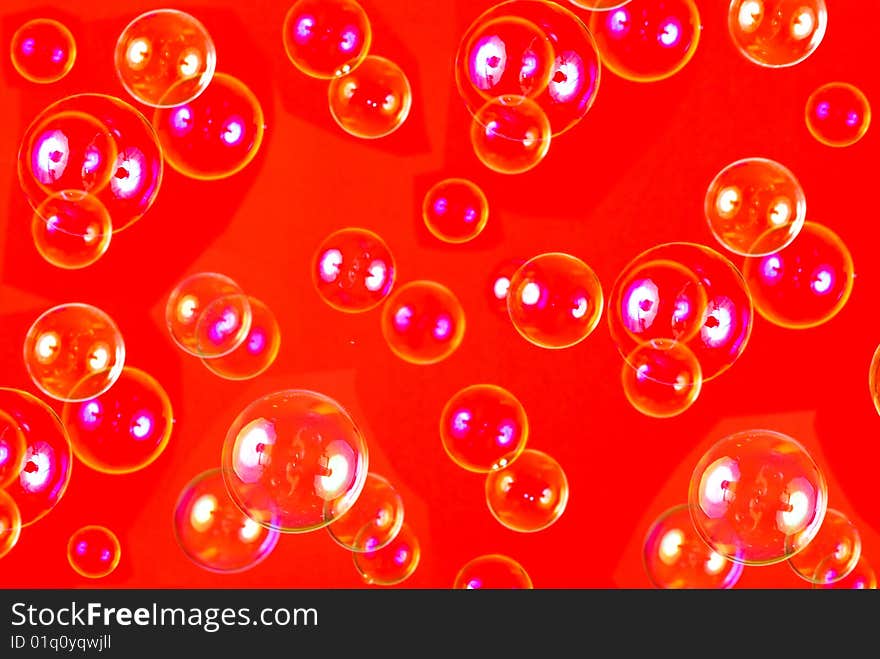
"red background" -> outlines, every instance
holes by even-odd
[[[807,446],[829,479],[830,505],[849,515],[862,533],[865,557],[880,569],[880,507],[876,490],[880,420],[871,402],[866,375],[879,333],[880,268],[876,198],[877,126],[853,147],[832,150],[811,138],[802,119],[806,98],[818,85],[839,79],[858,85],[872,101],[880,98],[875,39],[880,3],[830,1],[828,32],[814,55],[791,69],[768,70],[748,62],[730,43],[723,0],[699,0],[704,29],[694,58],[673,78],[649,84],[633,84],[604,71],[595,106],[578,126],[553,142],[547,159],[529,173],[511,177],[492,173],[475,159],[468,140],[469,115],[455,92],[452,65],[459,38],[473,19],[492,3],[485,0],[362,0],[374,27],[372,52],[397,60],[410,78],[414,95],[413,111],[401,129],[382,140],[361,141],[339,130],[327,111],[326,82],[309,79],[289,64],[279,30],[289,3],[275,0],[180,2],[173,7],[192,13],[208,27],[217,45],[218,69],[239,77],[255,91],[266,113],[266,136],[257,158],[236,176],[219,182],[190,181],[168,168],[156,204],[136,225],[114,236],[108,253],[85,271],[62,271],[42,260],[29,240],[29,206],[18,186],[14,167],[20,138],[29,122],[48,103],[77,92],[104,92],[128,99],[112,68],[117,34],[137,14],[169,3],[80,1],[34,5],[30,0],[4,0],[1,26],[4,45],[24,20],[41,15],[58,18],[72,29],[80,48],[76,65],[63,81],[40,87],[18,77],[4,52],[0,119],[0,384],[37,393],[22,364],[21,345],[31,322],[49,306],[74,301],[96,304],[114,317],[125,335],[128,364],[147,370],[164,384],[175,409],[175,428],[169,447],[152,466],[131,475],[109,476],[75,462],[68,492],[49,516],[23,530],[19,543],[0,563],[0,585],[7,587],[365,587],[346,552],[323,531],[283,536],[272,556],[248,572],[225,576],[202,571],[182,554],[172,534],[172,512],[179,491],[194,476],[217,465],[226,427],[249,401],[280,388],[314,388],[345,405],[367,434],[372,469],[390,479],[403,493],[407,521],[421,538],[422,563],[402,587],[447,588],[463,563],[482,553],[505,553],[521,562],[539,588],[649,588],[639,553],[647,528],[663,510],[685,501],[689,474],[705,449],[728,432],[760,426],[790,433]],[[773,157],[795,172],[807,193],[808,219],[828,225],[852,250],[857,275],[851,300],[839,315],[823,326],[804,331],[777,328],[756,315],[750,344],[734,367],[705,386],[695,406],[679,417],[660,421],[640,415],[627,403],[620,385],[621,359],[609,336],[605,317],[590,338],[568,350],[548,351],[527,344],[487,302],[487,277],[499,262],[549,251],[568,251],[594,267],[607,294],[619,271],[642,250],[666,241],[696,241],[718,249],[701,213],[706,185],[725,164],[747,156]],[[451,358],[432,366],[413,366],[395,357],[381,339],[378,309],[355,316],[334,311],[318,298],[307,271],[314,249],[333,229],[360,225],[383,235],[398,261],[398,282],[433,278],[450,286],[463,302],[468,324],[464,342]],[[484,503],[483,478],[451,463],[436,432],[440,410],[452,392],[479,381],[508,387],[524,404],[531,423],[529,446],[553,454],[568,474],[571,492],[568,508],[556,524],[537,534],[517,534],[498,525]],[[164,326],[164,300],[183,275],[202,270],[222,271],[275,310],[284,336],[276,363],[260,378],[238,383],[221,380],[174,346]],[[486,231],[469,245],[444,245],[429,235],[420,220],[421,197],[432,183],[445,176],[468,176],[484,189],[492,206]],[[97,583],[77,576],[64,558],[68,536],[84,524],[104,524],[119,534],[124,554],[116,572]],[[746,569],[738,587],[806,588],[786,564]]]

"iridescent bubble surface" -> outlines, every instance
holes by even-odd
[[[636,347],[626,358],[622,367],[621,380],[625,396],[633,407],[646,416],[657,418],[669,418],[682,414],[696,402],[702,388],[702,368],[692,350],[683,343],[667,339],[653,339]]]
[[[748,257],[763,256],[785,248],[795,239],[803,227],[806,214],[806,198],[802,187],[793,173],[783,165],[767,158],[746,158],[727,165],[714,177],[707,189],[704,204],[704,212],[711,232],[722,246],[735,254]]]
[[[421,547],[417,535],[408,524],[404,523],[392,541],[381,548],[373,551],[353,552],[354,566],[366,584],[378,586],[392,586],[399,585],[412,576],[418,567],[421,556]],[[369,539],[376,532],[368,527],[358,540],[358,544],[368,545]]]
[[[489,205],[485,193],[472,181],[460,178],[447,178],[437,182],[426,192],[422,205],[422,214],[425,225],[434,237],[444,242],[456,244],[468,242],[478,236],[486,226],[489,216]]]
[[[230,354],[244,342],[252,324],[252,313],[248,297],[234,280],[224,274],[213,272],[198,272],[187,276],[176,285],[169,295],[165,308],[166,326],[174,343],[187,354],[199,357],[215,358]]]
[[[743,271],[756,310],[770,323],[792,329],[806,329],[827,323],[840,313],[850,298],[855,282],[855,267],[850,250],[838,234],[827,226],[814,222],[806,222],[798,237],[786,248],[762,257],[744,260]]]
[[[221,469],[232,500],[251,518],[268,528],[285,533],[304,533],[325,527],[346,513],[355,503],[364,485],[368,469],[368,447],[365,437],[346,410],[335,400],[314,391],[290,389],[278,391],[256,399],[237,415],[227,432],[221,455]]]
[[[98,579],[108,576],[116,569],[121,559],[121,545],[115,533],[107,527],[96,525],[88,525],[80,528],[71,535],[68,542],[67,555],[70,566],[81,576],[93,579]]]
[[[395,260],[388,246],[382,238],[374,232],[360,227],[347,227],[333,232],[322,241],[316,250],[311,266],[312,280],[319,295],[328,305],[339,311],[357,313],[374,309],[388,297],[395,282],[396,274]]]
[[[347,74],[359,66],[370,51],[372,32],[370,20],[363,8],[353,0],[296,0],[285,15],[282,27],[282,38],[285,51],[290,61],[303,73],[317,79],[331,79]]]
[[[12,38],[10,46],[10,53],[13,66],[20,75],[32,83],[47,84],[59,81],[69,73],[76,61],[77,47],[73,34],[65,25],[56,20],[47,18],[36,18],[26,22],[17,29]]]
[[[15,418],[0,407],[0,490],[13,483],[18,477],[24,464],[27,447],[25,435]]]
[[[31,379],[41,392],[59,401],[79,401],[106,392],[118,378],[125,364],[126,350],[123,335],[113,319],[103,310],[90,304],[78,303],[65,303],[44,311],[32,324],[25,337],[23,355],[26,368]]]
[[[594,270],[578,257],[566,253],[548,252],[534,257],[522,265],[511,277],[507,298],[508,314],[515,328],[524,339],[542,348],[561,349],[576,345],[588,337],[596,328],[603,312],[604,296],[601,284]]]
[[[254,160],[263,142],[265,127],[265,118],[260,101],[247,84],[238,78],[226,73],[216,72],[207,88],[195,98],[172,107],[158,107],[153,115],[152,122],[166,162],[181,175],[198,180],[219,180],[235,175]],[[177,87],[172,87],[168,94],[175,94]]]
[[[616,75],[624,79],[641,83],[664,80],[676,74],[690,62],[697,50],[702,29],[701,17],[695,0],[632,0],[624,5],[611,11],[593,12],[588,17],[588,27],[594,36],[605,67]]]
[[[736,49],[752,63],[769,68],[790,67],[802,62],[816,50],[825,36],[828,20],[825,0],[731,0],[728,12],[728,31]]]
[[[549,151],[552,133],[549,120],[539,105],[528,97],[507,95],[490,100],[475,112],[471,126],[471,142],[475,155],[486,167],[495,172],[510,175],[521,174],[535,168],[545,157]]]
[[[861,536],[856,526],[844,513],[832,508],[828,508],[824,519],[818,532],[808,545],[788,559],[788,564],[799,577],[813,584],[830,584],[841,580],[850,574],[856,567],[861,556],[862,546]]]
[[[455,352],[463,340],[466,327],[465,312],[457,296],[443,284],[429,280],[415,280],[407,283],[395,289],[383,306],[380,320],[383,337],[393,353],[405,361],[419,365],[432,364],[445,360]]]
[[[253,568],[267,558],[276,547],[281,534],[276,530],[268,528],[247,516],[237,507],[229,495],[220,469],[212,469],[201,473],[186,484],[180,492],[175,506],[173,520],[175,540],[182,551],[193,563],[206,570],[219,573],[237,573]]]
[[[31,223],[31,234],[37,251],[49,263],[63,269],[78,269],[87,267],[98,261],[108,249],[113,231],[111,218],[104,204],[95,196],[80,190],[66,190],[50,194],[35,210]]]
[[[364,139],[375,139],[385,137],[398,130],[409,116],[413,101],[413,93],[408,77],[398,63],[387,58],[376,55],[368,55],[356,69],[331,81],[328,90],[328,101],[331,115],[340,128],[352,136]]]
[[[5,490],[15,501],[20,512],[22,526],[26,527],[43,518],[56,506],[66,492],[70,481],[72,464],[72,450],[69,435],[59,417],[49,405],[30,393],[12,388],[0,387],[0,409],[13,419],[25,436],[26,446],[23,463],[14,481],[7,485]]]
[[[569,484],[565,473],[559,463],[545,452],[533,449],[526,449],[514,460],[508,460],[508,466],[488,473],[485,486],[486,501],[491,513],[500,524],[510,530],[522,533],[538,532],[554,524],[565,511],[569,496]]]
[[[522,565],[508,556],[501,554],[485,554],[472,559],[462,566],[456,575],[453,585],[453,589],[480,589],[489,590],[512,589],[533,589],[532,580]]]
[[[471,472],[484,473],[505,467],[518,457],[526,447],[529,431],[528,417],[521,402],[505,388],[492,384],[476,384],[462,388],[451,396],[444,406],[440,416],[439,433],[444,450],[454,463]]]
[[[131,366],[125,366],[113,385],[103,393],[89,396],[82,400],[65,403],[60,416],[69,434],[74,453],[84,464],[97,471],[110,474],[127,474],[146,468],[163,453],[169,442],[173,429],[174,417],[170,398],[158,380],[145,371]],[[101,378],[103,374],[98,373],[83,380],[73,391],[75,399],[79,389],[90,391],[94,389],[90,382],[91,378]]]
[[[807,128],[813,137],[821,143],[833,147],[848,147],[860,141],[868,131],[872,116],[870,104],[867,97],[857,86],[844,82],[831,82],[820,86],[808,96],[805,108],[805,119]]]
[[[2,558],[10,552],[16,545],[20,537],[22,526],[21,514],[15,500],[4,490],[0,489],[0,558]]]
[[[327,529],[332,539],[341,546],[353,552],[367,552],[379,550],[391,543],[400,531],[404,522],[405,509],[403,500],[399,492],[389,480],[382,476],[369,471],[360,494],[352,507],[328,525]]]
[[[790,436],[773,430],[756,429],[736,432],[717,441],[699,460],[692,474],[689,487],[688,501],[694,526],[702,539],[717,552],[729,560],[747,565],[769,565],[784,561],[805,548],[817,535],[827,512],[828,492],[827,481],[816,463],[803,446]]]
[[[207,369],[219,377],[229,380],[247,380],[257,377],[266,371],[274,362],[280,350],[282,333],[275,314],[264,302],[252,296],[247,296],[251,317],[250,327],[243,341],[228,354],[209,358],[202,357],[202,362]],[[206,317],[212,317],[215,308],[228,308],[231,301],[233,309],[239,301],[238,294],[233,294],[232,301],[222,297],[211,302],[206,309]]]
[[[216,66],[216,50],[213,39],[204,25],[194,16],[176,9],[158,9],[143,13],[132,20],[122,31],[115,46],[114,61],[117,76],[125,90],[137,101],[151,107],[172,107],[190,102],[203,92],[212,80]]]
[[[708,546],[696,531],[687,505],[678,505],[667,509],[652,524],[645,538],[643,550],[643,565],[652,584],[659,589],[730,589],[736,585],[743,573],[743,565],[729,560]]]

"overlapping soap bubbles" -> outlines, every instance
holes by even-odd
[[[275,315],[263,301],[246,293],[233,279],[222,273],[202,271],[189,275],[179,282],[167,297],[165,308],[165,321],[171,340],[186,354],[199,358],[207,369],[222,378],[230,380],[243,380],[255,378],[265,372],[274,362],[280,349],[281,331]]]
[[[508,0],[492,7],[475,18],[461,39],[455,58],[455,79],[458,92],[472,116],[471,141],[475,154],[492,171],[507,174],[519,174],[535,168],[548,153],[552,139],[568,131],[585,116],[594,103],[599,87],[601,67],[595,40],[583,21],[570,10],[556,3],[539,0]]]
[[[66,97],[48,106],[33,119],[22,137],[18,156],[18,176],[21,187],[34,210],[32,221],[32,235],[39,253],[50,263],[60,268],[74,269],[86,267],[97,261],[108,249],[113,235],[131,226],[151,208],[157,196],[163,176],[164,161],[156,133],[142,113],[127,102],[109,95],[85,93]]]
[[[407,75],[398,63],[372,51],[374,36],[371,23],[364,9],[354,0],[297,0],[288,10],[282,26],[282,41],[289,60],[302,73],[310,77],[328,81],[328,102],[330,114],[339,127],[351,136],[363,139],[376,139],[386,137],[399,129],[409,116],[413,100],[412,88]]]
[[[636,409],[649,416],[664,418],[681,414],[695,403],[703,385],[728,370],[744,352],[752,332],[754,309],[751,294],[741,271],[726,257],[714,249],[695,243],[666,243],[650,248],[630,261],[618,276],[608,298],[607,318],[611,336],[624,360],[622,379],[625,393]]]

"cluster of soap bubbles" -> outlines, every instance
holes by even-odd
[[[197,272],[186,277],[178,283],[168,296],[165,307],[165,321],[170,336],[177,347],[187,354],[198,358],[207,369],[219,377],[229,380],[246,380],[254,378],[263,373],[273,364],[279,352],[281,343],[281,330],[275,315],[263,301],[246,293],[235,281],[226,275],[214,272]]]
[[[833,229],[807,218],[806,195],[793,171],[766,157],[746,157],[724,165],[705,190],[704,211],[710,233],[728,256],[704,244],[672,241],[646,249],[625,265],[606,295],[593,268],[567,251],[544,252],[527,259],[507,259],[489,274],[489,300],[525,340],[541,349],[572,349],[594,333],[604,311],[612,338],[622,357],[621,384],[628,401],[642,414],[659,419],[681,415],[695,404],[704,384],[726,372],[743,355],[753,330],[754,312],[780,327],[805,330],[832,320],[849,300],[855,276],[850,250]],[[196,17],[175,9],[158,9],[135,16],[117,38],[113,65],[124,92],[151,115],[115,95],[84,93],[58,99],[32,118],[19,145],[17,180],[32,209],[31,234],[39,255],[58,269],[88,268],[106,254],[113,236],[136,223],[154,205],[167,166],[194,180],[218,180],[238,174],[257,157],[266,128],[261,102],[244,81],[217,69],[217,49],[209,31]],[[421,557],[419,538],[404,518],[403,498],[390,480],[369,470],[368,441],[350,413],[337,400],[311,390],[283,389],[253,400],[229,425],[216,468],[199,473],[181,490],[173,514],[176,543],[197,566],[216,573],[241,573],[268,558],[282,536],[326,530],[335,544],[351,552],[356,570],[369,585],[396,586],[414,574]],[[567,7],[547,0],[505,0],[476,16],[464,32],[451,62],[457,92],[471,116],[470,142],[477,159],[493,172],[514,176],[531,171],[547,157],[552,141],[574,129],[594,105],[604,70],[629,83],[659,83],[682,71],[696,53],[703,27],[695,0],[569,0]],[[74,457],[104,474],[126,474],[146,468],[161,456],[171,439],[175,419],[169,396],[151,374],[128,365],[122,332],[106,311],[86,303],[65,303],[41,313],[26,333],[23,356],[29,377],[43,395],[62,404],[60,415],[38,397],[18,389],[0,387],[0,558],[14,548],[23,529],[46,516],[67,491]],[[733,588],[746,567],[788,562],[795,574],[819,588],[877,588],[876,576],[862,555],[859,531],[845,514],[828,506],[828,483],[801,443],[777,430],[752,429],[725,436],[705,453],[693,470],[686,503],[671,507],[655,520],[644,542],[644,567],[658,588]],[[347,314],[376,311],[390,353],[412,365],[427,366],[451,358],[464,339],[467,318],[455,292],[433,278],[400,282],[394,256],[382,237],[364,227],[348,226],[332,232],[317,246],[310,267],[315,292],[330,308]],[[439,435],[445,452],[458,467],[485,476],[485,500],[491,514],[504,528],[521,533],[541,532],[561,518],[570,493],[565,472],[552,455],[528,446],[529,421],[523,404],[498,384],[472,384],[452,393],[440,412]],[[345,133],[365,140],[387,137],[404,125],[414,101],[410,81],[398,63],[374,53],[372,23],[356,0],[295,0],[281,24],[281,41],[289,61],[307,77],[327,81],[330,116]],[[167,298],[164,321],[175,345],[222,379],[247,381],[264,373],[278,356],[282,332],[271,309],[224,274],[199,271],[181,280]],[[824,0],[730,0],[727,28],[734,48],[754,65],[774,70],[799,64],[820,47],[828,21]],[[435,181],[422,197],[422,221],[432,236],[451,246],[479,237],[489,219],[489,200],[473,180],[451,177]],[[821,83],[805,102],[805,125],[820,145],[839,148],[856,146],[871,125],[871,106],[863,92],[847,81]],[[13,66],[28,83],[53,84],[69,73],[76,61],[76,42],[69,29],[55,20],[35,18],[15,31],[10,49]],[[101,579],[114,571],[123,555],[118,537],[107,527],[87,524],[68,539],[68,563],[81,576]],[[466,562],[455,577],[453,588],[533,588],[522,565],[505,554],[485,554]],[[880,414],[880,347],[868,370],[871,395]]]
[[[490,170],[506,174],[519,174],[535,168],[547,155],[552,139],[568,131],[584,117],[592,106],[599,88],[601,65],[595,39],[582,20],[567,8],[555,3],[538,0],[508,0],[492,7],[476,17],[462,37],[455,58],[455,79],[458,93],[472,116],[470,138],[476,156]]]
[[[41,519],[51,511],[66,493],[71,476],[74,456],[89,469],[106,474],[127,474],[146,468],[160,457],[170,441],[174,422],[172,404],[161,384],[151,374],[128,364],[124,336],[115,321],[102,309],[85,303],[67,303],[50,308],[33,321],[24,339],[23,360],[33,385],[48,398],[61,403],[60,415],[48,404],[33,394],[14,388],[0,388],[0,502],[2,509],[0,516],[0,557],[16,544],[22,529]],[[68,544],[68,562],[77,573],[88,578],[102,578],[114,571],[121,558],[121,544],[112,529],[97,525],[88,525],[73,533]]]
[[[536,532],[548,527],[560,518],[567,506],[569,491],[566,475],[559,463],[547,453],[528,447],[529,423],[524,406],[511,392],[495,384],[475,384],[460,389],[449,398],[440,413],[439,432],[444,450],[453,462],[467,471],[485,475],[485,499],[492,516],[507,529],[523,533]]]
[[[680,242],[663,244],[650,248],[632,259],[618,276],[612,288],[608,303],[608,324],[611,336],[624,360],[621,377],[625,394],[636,409],[646,415],[659,418],[675,416],[689,409],[697,399],[704,383],[716,378],[732,366],[743,353],[750,339],[753,323],[753,303],[746,283],[739,269],[721,253],[704,245]]]
[[[412,106],[412,90],[408,77],[397,62],[372,52],[373,36],[371,23],[364,9],[354,0],[297,0],[287,12],[282,27],[283,44],[289,60],[302,73],[313,78],[329,81],[328,98],[330,113],[336,123],[348,134],[363,139],[382,138],[398,130],[408,117]]]
[[[326,529],[334,543],[352,552],[355,567],[366,583],[388,586],[399,584],[415,572],[421,556],[418,538],[404,520],[404,500],[390,480],[369,470],[369,453],[366,438],[346,409],[329,397],[315,391],[290,389],[273,392],[252,402],[238,414],[228,431],[221,450],[219,467],[199,474],[184,487],[178,498],[174,515],[175,537],[184,554],[199,566],[213,572],[230,573],[248,570],[266,559],[276,547],[282,534],[301,534]]]
[[[876,576],[862,554],[861,536],[855,524],[842,512],[829,506],[828,486],[825,477],[805,447],[789,435],[767,429],[751,429],[730,434],[715,442],[697,462],[691,475],[686,502],[667,509],[651,525],[643,545],[643,564],[651,583],[659,589],[730,589],[737,584],[745,568],[787,563],[796,575],[816,588],[877,588]]]

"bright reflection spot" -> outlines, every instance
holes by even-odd
[[[660,559],[667,565],[674,563],[681,553],[681,546],[684,542],[684,534],[678,529],[668,530],[661,540],[659,547],[659,551]]]
[[[523,288],[521,295],[521,300],[524,305],[531,306],[536,305],[541,296],[541,290],[539,285],[534,282],[528,282]]]
[[[374,292],[381,290],[384,287],[387,280],[387,274],[388,266],[384,261],[376,260],[371,263],[367,270],[368,274],[365,278],[365,286],[369,291]]]
[[[319,273],[322,280],[329,283],[335,281],[339,274],[343,258],[340,250],[334,249],[328,249],[322,256],[319,263]]]

